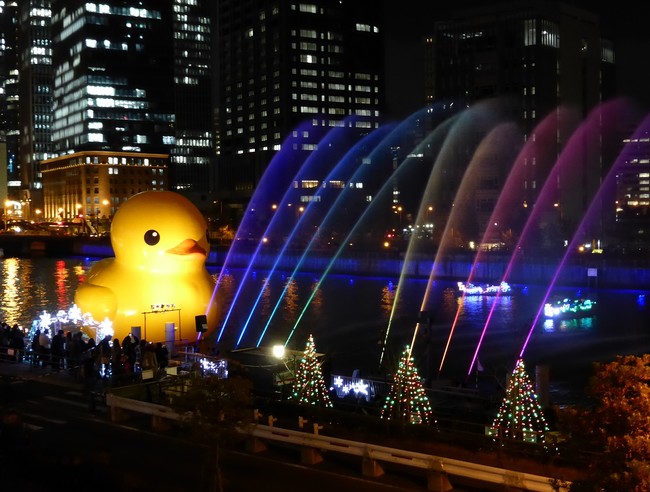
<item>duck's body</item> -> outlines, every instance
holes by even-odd
[[[133,196],[116,213],[111,226],[111,240],[115,257],[99,261],[89,271],[85,282],[78,287],[74,301],[84,314],[89,313],[97,322],[108,318],[113,322],[114,336],[121,339],[135,326],[141,326],[141,335],[149,341],[164,341],[170,339],[164,328],[167,322],[176,323],[175,339],[196,340],[195,320],[197,315],[207,315],[208,330],[214,329],[217,313],[213,298],[215,283],[205,266],[209,247],[205,220],[193,204],[181,195],[166,191],[149,191]]]

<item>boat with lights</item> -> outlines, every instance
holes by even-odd
[[[549,319],[566,319],[593,316],[596,302],[587,298],[569,299],[571,298],[559,298],[546,303],[544,307],[544,316]]]
[[[507,282],[502,282],[499,284],[476,284],[468,282],[458,282],[457,285],[460,293],[466,296],[494,295],[498,294],[502,295],[511,293],[512,289]]]

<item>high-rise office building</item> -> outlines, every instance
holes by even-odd
[[[18,52],[16,43],[17,33],[18,10],[15,2],[0,1],[0,142],[6,146],[6,152],[0,153],[0,161],[7,172],[0,172],[0,203],[4,203],[9,198],[19,198],[21,185],[20,170],[18,166],[18,97]],[[8,188],[12,189],[10,194]]]
[[[42,201],[42,182],[39,167],[40,161],[52,156],[51,130],[53,121],[52,114],[52,49],[51,26],[52,11],[49,0],[28,0],[18,3],[18,31],[17,35],[18,59],[18,73],[19,145],[18,164],[20,171],[22,186],[20,200],[30,207],[25,209],[28,216],[32,207],[38,207]]]
[[[173,127],[174,121],[172,87],[172,44],[170,12],[162,11],[160,2],[153,1],[92,3],[84,1],[54,0],[52,24],[54,47],[53,67],[54,81],[54,94],[52,136],[54,150],[58,154],[91,149],[168,152],[174,142]]]
[[[215,5],[214,0],[173,0],[173,27],[174,111],[176,118],[174,135],[175,139],[170,158],[170,169],[175,190],[186,194],[203,209],[209,207],[214,189],[214,143],[212,91],[213,74],[212,55],[212,21]]]
[[[363,135],[378,127],[383,103],[383,70],[384,62],[383,19],[381,3],[365,0],[311,0],[303,2],[279,2],[267,0],[217,0],[216,23],[216,42],[218,47],[216,137],[218,144],[218,190],[224,201],[234,207],[243,206],[250,197],[272,157],[281,147],[283,140],[300,124],[311,121],[312,129],[342,125],[346,117],[356,115],[354,125]],[[316,133],[305,129],[301,152],[311,152],[318,144]]]
[[[648,236],[650,232],[650,131],[645,128],[636,135],[633,135],[625,141],[625,148],[619,159],[618,168],[616,174],[616,215],[618,244],[622,252],[632,254],[647,254],[650,247],[650,240]]]
[[[599,19],[595,14],[559,2],[525,1],[478,7],[451,13],[447,18],[436,23],[426,42],[428,52],[425,73],[426,96],[428,101],[451,100],[469,106],[496,97],[504,103],[504,110],[521,129],[521,144],[535,139],[545,118],[555,116],[556,138],[544,150],[545,155],[529,155],[525,161],[526,170],[521,184],[523,199],[522,206],[532,206],[546,176],[575,129],[575,125],[563,120],[562,107],[574,110],[578,119],[584,119],[598,105],[614,96],[615,82],[614,50],[611,42],[602,38]],[[576,156],[580,161],[573,164],[581,167],[582,179],[580,188],[558,189],[559,199],[558,208],[566,219],[574,221],[581,217],[607,169],[607,160],[602,157],[599,140],[588,144],[589,151]],[[491,180],[492,196],[486,191],[480,196],[494,206],[502,187]],[[558,178],[558,188],[563,186],[562,180]]]

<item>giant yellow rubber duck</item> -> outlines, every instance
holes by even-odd
[[[149,341],[169,341],[170,328],[174,329],[174,339],[194,342],[198,337],[196,326],[197,316],[206,316],[208,334],[215,326],[218,312],[213,300],[214,280],[204,265],[209,251],[206,222],[197,208],[182,195],[168,191],[147,191],[135,195],[125,202],[115,214],[110,231],[114,257],[100,260],[91,267],[85,281],[75,291],[75,303],[83,314],[90,314],[95,321],[102,321],[107,318],[112,321],[114,336],[121,340],[131,332],[131,327],[140,326],[141,337]]]

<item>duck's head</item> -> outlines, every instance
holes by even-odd
[[[168,191],[147,191],[135,195],[125,202],[117,211],[111,225],[111,239],[116,261],[144,271],[166,273],[189,272],[203,267],[209,251],[209,245],[207,237],[207,226],[205,220],[193,203],[180,194]]]

